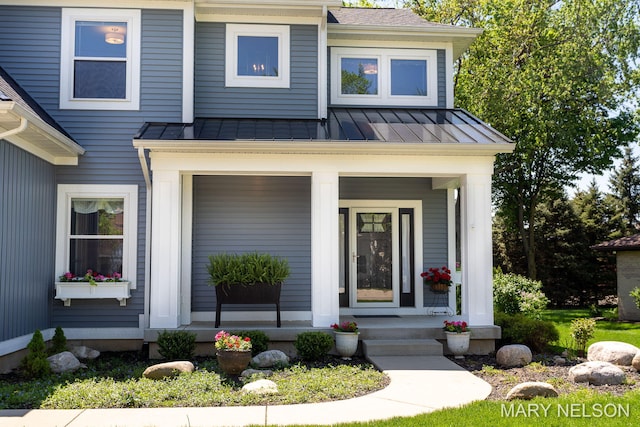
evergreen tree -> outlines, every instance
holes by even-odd
[[[640,228],[640,168],[638,164],[638,158],[634,156],[631,148],[626,147],[623,160],[619,168],[615,169],[610,179],[610,188],[615,199],[619,216],[621,221],[621,234],[626,236],[638,233]]]

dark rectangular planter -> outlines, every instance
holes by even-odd
[[[230,285],[219,285],[215,286],[216,292],[216,315],[215,328],[219,327],[222,304],[275,304],[277,313],[277,327],[281,327],[280,304],[281,283],[273,285],[261,283],[250,285],[240,285],[236,284]]]

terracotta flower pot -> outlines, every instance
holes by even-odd
[[[442,283],[430,283],[430,288],[433,293],[447,293],[449,290],[449,285]]]
[[[216,353],[218,364],[224,373],[228,375],[239,375],[242,371],[246,369],[251,361],[252,356],[251,354],[251,350],[243,351],[217,350]]]

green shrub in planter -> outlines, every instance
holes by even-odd
[[[304,332],[297,335],[294,343],[298,356],[303,360],[314,361],[323,359],[326,356],[333,346],[333,340],[332,336],[324,332]]]
[[[255,356],[260,353],[268,350],[268,346],[269,338],[263,331],[257,330],[250,330],[246,331],[238,331],[232,332],[230,334],[244,337],[248,337],[251,339],[252,347],[252,356]]]
[[[501,327],[502,333],[501,345],[508,344],[523,344],[528,346],[533,353],[543,353],[549,344],[559,339],[559,332],[552,322],[527,317],[522,314],[516,314],[512,315],[498,312],[495,313],[495,324]]]
[[[229,254],[223,253],[209,256],[209,264],[207,268],[210,278],[209,284],[214,286],[221,285],[251,285],[262,283],[273,285],[281,283],[290,275],[290,269],[287,260],[264,253],[252,252],[254,253],[236,254]]]
[[[193,358],[196,345],[196,335],[187,331],[166,331],[166,330],[158,335],[157,343],[159,348],[158,351],[165,359],[172,360],[188,360]]]
[[[41,378],[50,374],[51,370],[47,357],[46,347],[41,330],[35,330],[31,340],[27,346],[28,352],[21,362],[21,370],[27,377],[34,378]]]

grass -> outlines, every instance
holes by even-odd
[[[150,363],[134,360],[133,355],[125,354],[103,354],[99,359],[87,363],[88,369],[77,372],[50,376],[44,379],[28,380],[19,377],[5,378],[0,377],[0,409],[27,409],[31,408],[52,409],[127,408],[170,407],[205,407],[309,403],[345,399],[367,393],[381,388],[389,381],[384,374],[365,364],[330,364],[316,367],[299,363],[275,371],[269,378],[278,385],[279,393],[274,395],[258,395],[241,392],[242,383],[219,374],[215,360],[202,361],[195,372],[163,380],[151,380],[142,377],[142,372]]]

